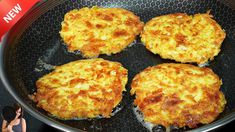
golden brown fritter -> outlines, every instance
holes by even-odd
[[[136,96],[134,104],[138,106],[144,116],[144,120],[151,123],[156,124],[160,124],[166,127],[173,125],[180,127],[188,126],[192,128],[196,127],[198,123],[207,124],[213,121],[223,110],[225,106],[226,102],[223,92],[219,91],[222,82],[219,78],[211,69],[207,68],[202,68],[187,64],[182,64],[166,63],[155,66],[147,68],[135,76],[132,82],[131,89],[131,94]]]
[[[105,8],[95,6],[91,8],[86,7],[79,9],[75,9],[65,14],[64,20],[62,23],[62,28],[60,34],[67,46],[69,51],[73,51],[80,50],[84,56],[89,58],[96,57],[100,54],[108,54],[106,55],[114,54],[119,52],[125,48],[134,41],[136,35],[138,35],[142,30],[143,24],[138,17],[131,12],[127,10],[120,8]]]
[[[80,60],[68,63],[61,66],[57,66],[54,71],[40,78],[36,83],[37,88],[37,92],[35,96],[35,101],[37,102],[37,106],[42,108],[50,113],[55,116],[63,119],[84,118],[94,118],[100,115],[104,117],[109,118],[112,111],[114,107],[118,105],[122,98],[122,92],[125,91],[125,86],[127,82],[127,70],[123,68],[121,64],[117,62],[113,62],[101,59],[89,59],[87,60]]]
[[[162,58],[167,59],[171,59],[176,61],[185,63],[186,62],[195,62],[199,64],[205,63],[209,60],[213,60],[215,55],[216,57],[220,51],[221,45],[226,35],[224,31],[222,30],[220,26],[216,21],[212,19],[212,15],[209,15],[209,12],[205,14],[195,14],[194,16],[190,16],[184,13],[179,13],[160,16],[154,18],[148,22],[147,22],[141,35],[141,41],[145,44],[146,48],[155,54],[159,54]]]

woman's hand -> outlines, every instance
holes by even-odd
[[[16,112],[16,115],[15,120],[18,119],[21,114],[20,112]]]
[[[14,125],[11,125],[11,122],[7,127],[7,132],[13,132],[12,127]]]

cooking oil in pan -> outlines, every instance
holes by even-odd
[[[45,62],[44,62],[40,57],[36,63],[36,65],[34,69],[35,72],[41,72],[45,70],[51,70],[55,68],[56,67],[50,64],[48,64]]]
[[[204,67],[209,66],[209,62],[209,61],[202,64],[198,64],[199,67]]]
[[[139,107],[133,105],[133,111],[138,121],[146,128],[151,132],[154,132],[152,130],[155,125],[154,124],[149,122],[145,122],[144,119],[143,115],[139,108]]]
[[[111,117],[116,115],[117,113],[123,109],[123,106],[120,104],[118,104],[113,110],[111,114],[110,115]],[[77,121],[82,120],[93,120],[90,118],[76,118],[78,117],[70,119],[68,120],[79,120]],[[48,116],[50,116],[54,118],[56,118],[62,120],[67,120],[53,115],[49,113],[48,112]],[[93,119],[100,119],[105,118],[101,115],[98,115],[98,116]]]

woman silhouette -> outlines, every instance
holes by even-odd
[[[13,107],[9,106],[5,106],[2,110],[2,114],[1,114],[3,119],[2,126],[2,132],[10,132],[14,131],[12,129],[11,122],[15,119],[16,115],[16,113]]]
[[[23,117],[23,111],[20,105],[18,104],[14,104],[12,108],[8,108],[8,112],[5,112],[4,116],[3,114],[3,118],[2,131],[5,132],[26,132],[26,122],[24,118]],[[12,117],[14,114],[14,118],[12,120]],[[10,116],[11,118],[9,118]]]

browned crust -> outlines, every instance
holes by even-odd
[[[222,43],[225,38],[226,34],[225,33],[220,26],[216,21],[212,19],[212,15],[208,13],[202,14],[196,14],[192,16],[186,15],[188,14],[182,13],[170,14],[156,17],[151,20],[147,22],[141,35],[141,41],[145,44],[147,49],[156,54],[158,54],[163,58],[176,60],[176,61],[185,63],[188,62],[195,62],[201,64],[213,59],[220,52],[220,48]]]
[[[68,45],[68,50],[73,51],[80,50],[84,56],[84,57],[91,58],[97,57],[100,54],[108,54],[108,55],[117,53],[127,47],[130,43],[134,41],[136,35],[138,35],[142,30],[144,24],[140,21],[139,17],[130,11],[120,8],[105,8],[95,6],[91,8],[86,7],[79,10],[75,9],[65,14],[64,21],[62,22],[62,26],[60,34],[66,45]],[[102,43],[98,42],[92,40],[102,40]],[[80,15],[85,14],[87,15]]]
[[[61,66],[56,67],[54,71],[46,75],[39,79],[36,83],[37,88],[37,92],[33,98],[37,102],[37,106],[49,112],[53,115],[63,119],[82,118],[94,118],[100,115],[109,118],[113,108],[121,101],[122,97],[122,93],[125,89],[125,85],[127,82],[127,71],[120,63],[108,61],[101,59],[92,59],[88,60],[84,60],[72,62]]]
[[[219,89],[222,82],[216,74],[214,74],[212,70],[208,68],[200,68],[192,65],[186,64],[180,64],[166,63],[155,66],[147,68],[140,73],[135,76],[132,82],[131,87],[131,95],[135,94],[136,98],[134,104],[138,106],[144,115],[144,120],[156,124],[160,124],[167,127],[173,125],[181,127],[188,126],[191,128],[195,128],[199,123],[206,124],[212,122],[223,110],[226,103],[223,93]]]

